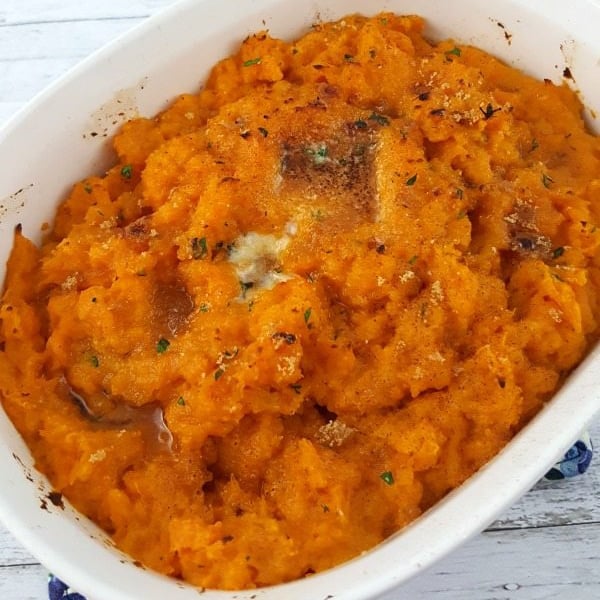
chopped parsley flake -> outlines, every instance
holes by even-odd
[[[350,62],[352,62],[354,58],[354,56],[350,54],[346,53],[345,55],[344,53],[344,60]]]
[[[459,199],[463,199],[463,197],[464,193],[462,189],[458,188],[457,187],[455,194],[455,196]]]
[[[121,176],[126,179],[131,179],[133,173],[133,169],[131,165],[126,165],[121,168]]]
[[[544,173],[545,174],[542,174],[541,180],[545,188],[550,188],[550,185],[555,182],[554,181],[550,176]]]
[[[418,255],[413,255],[408,261],[408,262],[410,265],[414,265],[418,258]]]
[[[177,404],[180,406],[185,406],[186,403],[184,398],[181,396],[180,396],[177,401]]]
[[[367,118],[370,120],[374,121],[380,125],[384,126],[388,126],[390,123],[389,119],[385,116],[374,112]]]
[[[316,156],[319,160],[319,162],[324,162],[324,160],[328,155],[328,151],[327,147],[323,146],[322,146],[317,149],[317,150],[315,154]]]
[[[327,504],[322,504],[322,509],[324,513],[326,513],[330,512],[330,510]]]
[[[92,189],[91,185],[87,184],[85,184],[84,187],[84,191],[89,194],[91,194],[92,193]]]
[[[165,352],[169,348],[170,344],[168,340],[164,338],[160,338],[158,342],[157,341],[156,349],[157,353],[161,354]]]
[[[380,474],[380,478],[388,485],[390,486],[394,484],[394,479],[393,475],[391,471],[385,471]]]
[[[252,66],[255,65],[260,64],[262,59],[261,57],[255,57],[257,58],[250,59],[243,62],[243,66],[246,67]]]
[[[208,304],[204,303],[201,303],[199,307],[199,311],[203,313],[209,312],[210,308]]]
[[[532,152],[538,148],[539,147],[539,143],[537,139],[535,138],[533,138],[531,144],[531,146],[530,151]]]
[[[262,136],[266,138],[267,137],[269,132],[268,131],[267,129],[263,127],[259,127],[258,130]]]
[[[409,186],[413,186],[416,182],[417,178],[417,174],[415,174],[407,180],[406,181],[406,185]]]
[[[565,250],[564,247],[558,247],[554,249],[552,255],[554,259],[556,259],[560,257],[564,254]]]
[[[361,119],[359,119],[354,122],[354,127],[358,129],[366,129],[368,126],[367,122]]]
[[[327,161],[328,157],[328,151],[327,147],[323,144],[318,144],[318,145],[306,148],[305,153],[310,156],[311,156],[315,165],[322,165]]]
[[[301,385],[299,384],[290,384],[289,388],[293,389],[296,394],[300,394],[301,392]]]
[[[454,47],[454,48],[450,50],[445,52],[446,55],[454,55],[458,57],[462,56],[461,55],[461,49],[457,47]]]
[[[196,260],[204,258],[208,252],[207,242],[205,237],[199,238],[196,237],[192,238],[190,243],[191,245],[192,257]]]
[[[223,368],[219,368],[215,371],[214,376],[215,381],[218,381],[224,373],[225,372]]]
[[[99,364],[99,360],[97,356],[94,355],[90,357],[90,361],[91,365],[95,368],[98,368],[100,363]]]
[[[312,310],[310,307],[306,309],[304,313],[304,320],[307,325],[311,317]]]

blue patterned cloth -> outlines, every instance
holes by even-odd
[[[84,596],[70,589],[67,584],[64,583],[53,575],[50,573],[48,581],[48,590],[49,600],[86,600]]]
[[[586,431],[565,454],[563,458],[554,465],[545,475],[545,479],[550,480],[558,480],[573,477],[585,473],[589,467],[593,454],[593,445],[588,433]]]
[[[584,433],[556,464],[546,474],[544,479],[554,481],[572,477],[583,474],[588,468],[591,462],[593,453],[593,445],[588,433]],[[48,588],[49,600],[86,600],[84,596],[70,589],[68,585],[64,583],[53,575],[49,575]]]

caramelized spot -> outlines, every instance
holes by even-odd
[[[350,124],[342,131],[338,131],[328,136],[321,138],[314,136],[301,139],[290,139],[283,145],[282,156],[282,173],[284,180],[284,189],[302,189],[305,197],[326,198],[333,209],[342,212],[354,212],[364,219],[373,220],[375,191],[373,162],[376,140],[371,131],[354,127]]]
[[[182,283],[178,282],[161,284],[156,287],[152,299],[153,314],[159,335],[171,336],[175,336],[184,328],[187,323],[187,319],[194,309],[194,304],[193,300]]]

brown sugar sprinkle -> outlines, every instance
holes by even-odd
[[[345,442],[356,430],[348,426],[340,419],[333,420],[330,420],[319,428],[316,434],[316,438],[320,444],[333,448],[341,446]]]

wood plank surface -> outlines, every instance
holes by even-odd
[[[415,579],[385,596],[385,600],[584,600],[600,598],[600,461],[597,457],[589,472],[576,480],[540,483],[502,516],[486,531]],[[105,0],[101,2],[82,2],[78,0],[1,0],[0,8],[0,126],[34,95],[84,57],[156,11],[171,4],[173,0]],[[46,598],[46,570],[0,525],[0,598],[8,600],[42,600]],[[592,435],[600,446],[600,422],[592,427]]]

